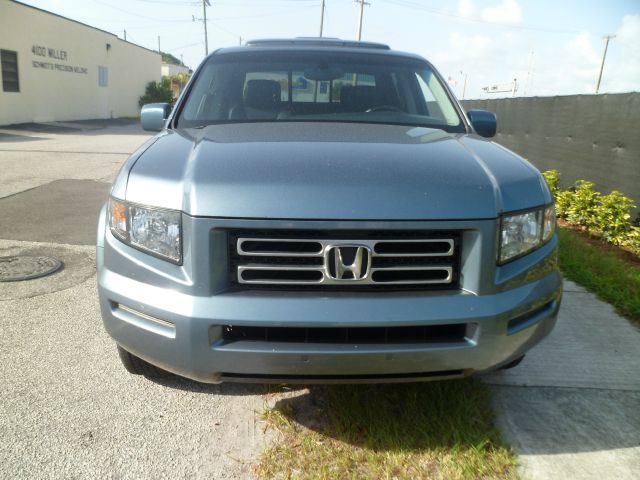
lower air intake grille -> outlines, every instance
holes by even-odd
[[[223,327],[223,342],[228,343],[242,341],[329,344],[408,344],[459,343],[465,341],[467,324],[447,324],[445,325],[382,327],[325,328],[267,327],[243,326],[232,326],[228,325]]]
[[[454,231],[316,231],[312,230],[280,231],[257,231],[236,230],[228,232],[230,276],[231,284],[237,288],[284,288],[333,290],[412,289],[458,289],[460,262],[460,232]]]

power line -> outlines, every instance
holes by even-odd
[[[286,10],[283,10],[267,13],[248,15],[235,16],[227,17],[217,17],[213,18],[217,21],[222,20],[244,19],[251,18],[258,18],[272,16],[278,16],[287,15],[292,13],[296,13],[300,10],[310,8],[316,8],[320,5],[316,3],[317,4],[311,5],[307,5],[298,7],[294,7]]]
[[[160,5],[165,5],[188,6],[198,6],[199,2],[195,1],[191,1],[183,2],[176,0],[169,0],[165,1],[161,0],[135,0],[135,1]]]
[[[200,41],[193,43],[184,45],[166,50],[164,51],[167,52],[172,52],[177,50],[181,50],[187,48],[195,46],[201,46],[203,42],[201,41]]]
[[[498,27],[519,30],[526,30],[541,31],[550,33],[565,34],[579,34],[584,32],[579,30],[572,30],[558,29],[525,24],[514,25],[486,20],[477,17],[465,16],[434,8],[408,0],[380,0],[387,3],[411,9],[425,11],[433,14],[452,18],[467,22],[486,24]]]
[[[240,38],[243,36],[238,33],[230,30],[216,23],[209,19],[208,22],[209,23],[216,28],[229,34],[235,37]]]
[[[111,8],[127,14],[148,20],[156,22],[181,22],[180,20],[170,19],[161,19],[144,15],[142,15],[122,9],[114,6],[109,3],[99,0],[92,0],[97,3]]]

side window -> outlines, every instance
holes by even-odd
[[[416,77],[424,98],[427,103],[429,104],[436,101],[431,90],[423,79],[420,75],[416,73]]]
[[[2,78],[3,92],[20,92],[18,71],[17,52],[6,50],[0,50],[0,59]]]
[[[458,125],[460,122],[459,118],[444,89],[431,71],[420,73],[416,72],[416,78],[427,106],[428,115],[439,120],[448,125]]]
[[[105,66],[99,66],[98,69],[98,78],[99,86],[102,87],[107,87],[108,85],[108,68]]]
[[[281,71],[271,71],[269,72],[250,72],[246,73],[244,86],[243,87],[243,92],[246,88],[247,83],[251,80],[271,80],[277,82],[280,86],[281,102],[288,102],[288,91],[289,93],[288,84],[288,76],[287,72]]]

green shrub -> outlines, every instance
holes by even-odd
[[[640,227],[636,226],[632,226],[630,231],[626,235],[621,244],[631,250],[635,255],[640,256]]]
[[[570,190],[562,191],[564,190],[559,190],[555,195],[556,209],[556,213],[559,218],[566,219],[569,213],[569,209],[573,201],[574,192]]]
[[[580,226],[592,233],[598,234],[606,241],[615,245],[623,246],[640,256],[640,226],[633,226],[631,219],[631,210],[635,208],[634,201],[620,192],[615,190],[606,196],[595,190],[593,182],[580,180],[571,189],[563,190],[559,187],[560,173],[556,170],[549,170],[543,174],[555,199],[557,216],[572,224]]]
[[[609,195],[604,195],[600,197],[600,205],[597,209],[596,223],[593,230],[602,235],[605,240],[615,245],[622,245],[626,238],[632,230],[630,210],[635,207],[633,200],[624,196],[621,192],[613,190]]]
[[[598,224],[597,218],[599,213],[598,209],[600,202],[601,193],[594,190],[594,183],[580,179],[576,184],[576,189],[572,196],[570,205],[567,211],[567,219],[570,223],[586,227],[590,229],[594,227]]]
[[[144,104],[153,103],[173,103],[173,97],[171,89],[171,80],[167,77],[163,77],[160,83],[153,81],[148,83],[145,90],[145,94],[139,98],[139,105],[141,108]]]
[[[560,190],[559,187],[559,175],[560,177],[559,171],[554,169],[555,170],[549,170],[542,173],[548,185],[550,190],[554,197],[555,197]]]

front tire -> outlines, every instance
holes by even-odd
[[[132,374],[141,375],[152,378],[158,378],[170,376],[170,373],[155,366],[143,360],[127,351],[119,345],[117,347],[120,360],[127,371]]]

